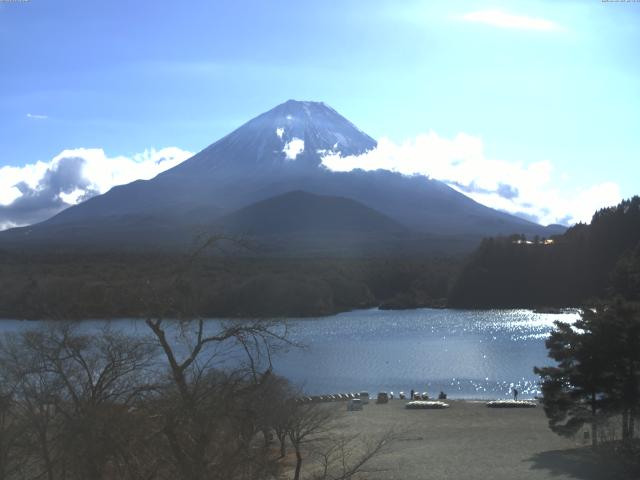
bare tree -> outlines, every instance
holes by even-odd
[[[163,432],[176,468],[176,474],[185,479],[215,478],[233,478],[227,468],[231,465],[246,465],[248,449],[256,433],[262,429],[260,418],[264,406],[257,402],[257,396],[261,395],[271,374],[271,354],[277,343],[286,341],[285,332],[280,325],[263,322],[207,322],[201,318],[188,321],[169,321],[162,318],[148,318],[146,322],[156,339],[166,359],[170,382],[165,387],[165,397],[174,399],[159,409],[164,421]]]
[[[25,431],[21,453],[24,459],[23,472],[33,478],[44,477],[50,480],[57,478],[100,478],[113,465],[122,464],[127,442],[125,433],[136,422],[132,409],[150,387],[140,377],[150,365],[153,354],[153,347],[146,341],[105,330],[98,335],[84,335],[68,324],[58,324],[44,329],[27,331],[5,338],[0,344],[0,367],[4,376],[10,378],[14,389],[14,421],[22,423]]]
[[[389,448],[397,438],[395,430],[390,430],[372,439],[365,439],[359,434],[349,436],[341,435],[331,437],[324,448],[319,449],[317,453],[321,467],[320,472],[310,477],[314,480],[348,480],[363,472],[374,459],[387,452]],[[384,469],[376,469],[377,473]]]
[[[340,433],[342,426],[338,423],[342,416],[340,410],[331,404],[303,404],[297,403],[289,416],[287,431],[289,439],[296,453],[296,462],[293,479],[298,480],[302,477],[302,467],[305,453],[308,459],[310,473],[304,477],[314,480],[348,480],[363,472],[370,465],[371,461],[385,453],[398,437],[395,429],[388,430],[380,435],[366,438],[359,434],[348,435]]]
[[[170,295],[163,295],[150,288],[148,306],[149,315],[145,321],[156,340],[168,367],[168,382],[165,386],[163,397],[172,401],[159,402],[155,407],[163,422],[162,430],[176,476],[188,480],[211,478],[258,478],[269,468],[263,451],[259,456],[250,448],[257,432],[265,431],[264,406],[257,402],[257,396],[263,394],[271,376],[271,355],[280,347],[288,344],[286,325],[282,322],[237,320],[221,321],[206,320],[199,315],[199,289],[194,283],[193,269],[209,247],[219,248],[227,244],[238,245],[237,240],[222,236],[209,237],[188,256],[182,267],[175,272]]]
[[[283,459],[286,455],[286,449],[291,419],[298,405],[293,391],[287,384],[277,393],[269,397],[270,399],[270,407],[266,413],[268,417],[265,422],[275,434],[279,444],[279,457]]]
[[[332,437],[336,410],[329,406],[301,404],[287,381],[272,372],[272,354],[290,346],[285,322],[249,320],[208,321],[198,314],[199,294],[190,271],[206,245],[187,258],[186,267],[176,272],[170,291],[159,292],[149,285],[148,312],[145,323],[151,335],[133,337],[107,328],[82,334],[81,327],[61,322],[42,328],[7,336],[0,343],[0,462],[0,479],[30,479],[65,480],[88,479],[160,480],[177,479],[264,480],[280,476],[288,443],[296,452],[295,480],[300,480],[303,458],[315,450],[313,475],[322,472],[322,479],[348,479],[384,449],[387,440],[372,444],[358,443],[358,437]],[[271,448],[272,431],[278,437],[280,458]],[[217,236],[209,244],[228,240]]]
[[[297,407],[290,417],[288,423],[287,434],[296,454],[296,463],[294,475],[294,480],[299,480],[303,461],[303,448],[312,442],[317,442],[322,438],[321,435],[328,433],[331,428],[332,421],[336,418],[337,412],[333,406],[317,404],[298,404]]]
[[[23,425],[14,418],[15,406],[14,396],[11,383],[5,378],[0,378],[1,385],[0,396],[0,480],[5,480],[13,478],[13,476],[19,469],[22,462],[17,447],[23,435]]]

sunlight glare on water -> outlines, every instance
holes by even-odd
[[[493,398],[510,396],[513,387],[517,388],[523,398],[538,395],[537,377],[533,373],[533,366],[549,365],[544,342],[556,320],[572,322],[579,317],[577,312],[561,314],[541,314],[528,310],[491,310],[485,311],[420,309],[399,311],[368,310],[345,313],[330,317],[291,321],[292,339],[308,346],[305,350],[292,350],[275,361],[277,371],[298,383],[310,394],[360,391],[426,391],[433,396],[444,390],[451,398]]]
[[[562,314],[542,314],[527,310],[469,310],[425,309],[394,311],[373,309],[348,312],[328,317],[288,320],[290,339],[306,348],[292,348],[274,358],[275,372],[288,378],[309,394],[326,394],[367,390],[374,394],[380,391],[426,391],[433,397],[443,390],[451,398],[503,398],[511,395],[512,388],[517,388],[522,398],[529,398],[539,394],[537,378],[533,373],[533,366],[551,365],[544,343],[556,320],[572,323],[580,316],[577,310]],[[108,321],[86,320],[79,325],[81,331],[98,331],[106,325],[134,335],[149,335],[148,329],[142,320],[121,319]],[[0,331],[9,332],[36,327],[43,322],[2,320]],[[219,347],[229,366],[234,362],[227,345]],[[218,323],[212,320],[208,327],[215,329]]]

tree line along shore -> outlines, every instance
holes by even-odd
[[[552,239],[528,238],[521,235],[486,239],[469,255],[434,256],[430,254],[406,256],[399,252],[396,256],[340,257],[254,256],[251,251],[226,256],[215,250],[199,256],[180,286],[185,292],[173,292],[171,280],[184,266],[190,255],[164,251],[0,251],[0,318],[38,319],[52,317],[71,319],[92,318],[144,317],[148,310],[147,299],[150,293],[163,296],[177,296],[188,291],[190,302],[197,302],[202,315],[233,317],[318,316],[356,309],[376,307],[394,309],[427,307],[476,308],[549,308],[576,307],[591,299],[619,294],[630,300],[640,301],[640,197],[635,197],[616,206],[596,212],[590,225],[579,224]]]

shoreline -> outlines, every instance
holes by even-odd
[[[515,400],[511,397],[496,397],[496,396],[481,398],[483,397],[458,397],[446,395],[448,398],[440,399],[437,395],[428,397],[427,401],[437,401],[463,403],[485,403],[495,401]],[[328,399],[327,397],[343,394],[332,394],[304,395],[298,396],[296,400],[302,403],[346,404],[352,398],[358,398],[357,393],[354,392],[355,397],[345,398]],[[518,395],[517,401],[523,401],[540,403],[542,397],[536,396],[524,396]],[[408,402],[413,400],[408,398],[400,399],[394,391],[394,397],[389,399],[389,402]],[[376,403],[377,394],[372,394],[369,398],[369,403]],[[318,399],[322,397],[326,399]],[[416,398],[415,400],[420,400]]]
[[[463,312],[476,311],[486,312],[491,311],[503,312],[516,311],[528,311],[534,314],[546,315],[544,314],[563,315],[574,314],[580,311],[580,307],[563,307],[555,309],[541,308],[528,306],[520,307],[480,307],[476,308],[466,307],[434,306],[423,306],[407,308],[383,308],[381,305],[362,308],[342,309],[330,313],[302,315],[276,316],[206,316],[204,320],[237,320],[292,321],[303,321],[317,319],[326,319],[340,315],[369,312],[399,312],[429,310],[441,311],[446,310]],[[143,321],[148,317],[131,315],[119,317],[87,316],[80,318],[70,318],[62,320],[56,320],[44,317],[40,318],[26,317],[0,317],[0,323],[8,321],[25,322],[47,322],[68,321],[72,322],[95,321],[111,322],[116,321]],[[174,318],[167,318],[168,321],[178,321]]]

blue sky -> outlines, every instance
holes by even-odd
[[[597,1],[345,1],[119,1],[34,0],[0,3],[0,227],[22,223],[19,218],[1,219],[15,201],[43,187],[46,170],[55,171],[65,155],[86,156],[91,167],[85,173],[94,193],[104,191],[114,183],[152,176],[159,159],[172,155],[165,167],[183,160],[256,115],[290,98],[325,101],[385,146],[383,166],[442,178],[479,201],[547,223],[554,220],[569,223],[587,218],[595,208],[638,193],[640,173],[640,63],[636,57],[640,38],[640,3]],[[79,200],[82,184],[52,192],[62,206]],[[491,193],[507,183],[523,194],[518,203]],[[100,183],[96,171],[112,179]],[[429,162],[440,155],[438,166]]]

